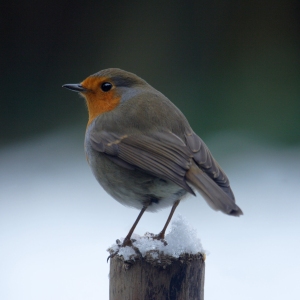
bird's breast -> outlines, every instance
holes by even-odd
[[[88,162],[96,179],[106,192],[123,205],[133,207],[140,209],[145,205],[149,205],[147,211],[156,211],[173,205],[175,201],[184,197],[187,193],[185,190],[172,182],[155,177],[140,170],[136,169],[131,170],[123,167],[116,164],[107,157],[107,155],[94,150],[89,142],[87,137],[85,144],[85,149]]]

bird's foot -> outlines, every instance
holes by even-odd
[[[107,263],[109,260],[110,259],[111,259],[118,254],[119,250],[116,251],[110,254],[107,258]]]
[[[118,239],[117,238],[116,243],[119,249],[118,249],[115,251],[114,251],[111,249],[109,250],[110,254],[107,259],[107,262],[112,258],[116,256],[119,253],[120,249],[120,248],[127,247],[127,246],[132,248],[136,253],[137,255],[142,256],[138,248],[133,245],[133,242],[137,241],[135,239],[131,239],[126,237],[123,242],[123,243]]]
[[[146,234],[145,232],[145,236],[153,239],[159,240],[166,246],[168,244],[166,240],[163,238],[165,238],[164,233],[160,232],[159,234],[155,234],[147,232]]]
[[[118,240],[116,240],[116,244],[117,243],[119,247],[127,247],[125,246],[133,247],[133,246],[132,242],[136,241],[133,239],[129,239],[131,238],[126,237],[123,241],[122,245],[121,242],[118,238]]]

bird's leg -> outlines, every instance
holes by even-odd
[[[145,205],[140,212],[136,220],[131,228],[129,232],[125,238],[123,242],[122,247],[128,246],[132,246],[131,237],[131,236],[133,233],[137,225],[143,214],[146,210],[148,206],[149,205]]]
[[[165,238],[165,233],[168,226],[176,209],[179,204],[180,200],[177,200],[173,205],[171,211],[165,224],[165,225],[160,233],[153,238],[157,239],[162,240]]]
[[[117,240],[117,244],[121,247],[131,246],[139,255],[140,253],[137,248],[132,245],[131,237],[137,225],[143,214],[146,210],[149,205],[144,205],[137,218],[134,223],[129,232],[125,238],[121,246],[118,242]],[[112,258],[118,254],[119,250],[115,251],[117,252],[112,253],[108,256],[107,261]]]

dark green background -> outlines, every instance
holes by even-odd
[[[299,1],[284,0],[244,1],[101,1],[88,2],[60,0],[56,1],[7,1],[1,4],[1,98],[0,106],[1,132],[1,144],[23,139],[77,123],[82,124],[83,131],[87,118],[87,114],[83,101],[74,94],[60,87],[65,83],[76,83],[103,68],[118,67],[136,73],[171,99],[187,116],[195,131],[204,137],[214,132],[225,130],[244,131],[279,144],[296,144],[300,142],[300,24]]]

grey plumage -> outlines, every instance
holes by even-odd
[[[187,195],[187,193],[194,194],[193,189],[197,189],[210,206],[214,209],[229,215],[238,216],[242,214],[241,210],[235,203],[235,199],[227,177],[213,157],[204,142],[194,133],[185,117],[177,107],[162,94],[134,74],[117,69],[109,69],[92,75],[98,77],[110,75],[112,83],[116,85],[122,98],[121,103],[113,110],[99,115],[90,125],[86,134],[86,152],[95,175],[101,185],[114,197],[123,204],[140,208],[149,197],[149,211],[167,206]]]

